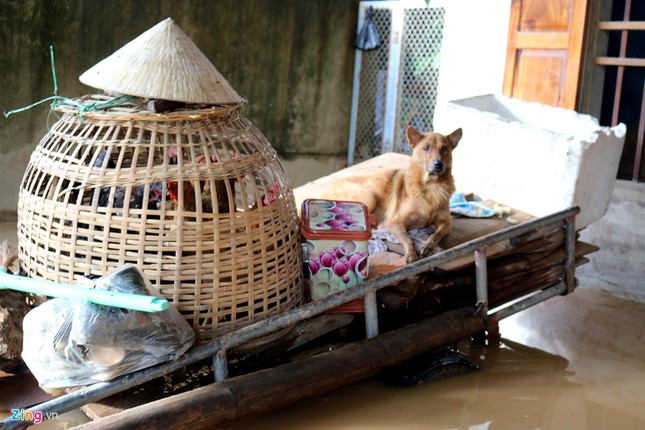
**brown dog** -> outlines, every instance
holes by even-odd
[[[389,230],[404,247],[407,263],[417,260],[418,256],[408,231],[414,229],[434,226],[434,231],[425,242],[420,251],[422,257],[428,256],[434,251],[438,244],[451,230],[452,224],[448,201],[455,189],[452,173],[452,153],[462,136],[461,127],[448,135],[430,132],[423,134],[410,126],[406,130],[406,137],[412,149],[410,164],[408,169],[394,169],[380,170],[369,175],[344,178],[331,186],[321,198],[364,202],[371,213],[375,214],[378,227]]]

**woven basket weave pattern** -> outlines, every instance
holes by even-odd
[[[127,263],[135,263],[168,300],[172,302],[189,321],[202,341],[301,304],[301,263],[296,209],[292,190],[275,152],[266,139],[239,111],[239,107],[215,107],[156,115],[133,107],[88,112],[80,116],[75,108],[59,108],[63,115],[33,152],[19,194],[18,225],[20,260],[29,276],[61,282],[74,282],[79,276],[104,275]]]

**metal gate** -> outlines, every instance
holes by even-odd
[[[431,131],[437,95],[441,44],[443,33],[444,9],[423,7],[415,8],[405,7],[398,1],[361,1],[359,7],[358,29],[364,25],[369,9],[372,8],[371,17],[377,28],[383,44],[377,49],[356,52],[348,156],[348,165],[365,160],[385,152],[409,152],[404,131],[409,124],[422,131]]]

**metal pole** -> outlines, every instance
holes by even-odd
[[[565,280],[567,288],[567,293],[571,293],[575,288],[575,244],[576,240],[575,223],[575,216],[572,215],[565,218],[565,249],[566,253],[565,264]]]
[[[497,323],[503,319],[536,305],[550,298],[567,293],[567,286],[563,281],[553,286],[514,304],[501,309],[493,313],[489,317],[489,324]]]
[[[362,51],[356,48],[355,52],[354,73],[353,77],[352,98],[350,114],[350,121],[349,140],[347,161],[347,165],[350,166],[354,164],[354,160],[356,141],[356,134],[358,111],[358,107],[360,86],[360,82],[362,58]],[[358,26],[359,30],[363,26],[366,14],[366,8],[359,6],[358,21]]]
[[[403,7],[398,4],[391,9],[391,30],[387,42],[389,45],[389,55],[387,69],[385,104],[384,110],[385,114],[383,125],[382,153],[391,152],[394,148],[394,141],[396,133],[396,128],[400,120],[397,117],[397,103],[399,99],[399,76],[401,67],[402,45],[402,40],[404,31],[405,15]]]
[[[474,252],[475,257],[476,279],[476,287],[477,307],[482,309],[487,315],[488,309],[488,298],[487,265],[486,247],[484,246]]]
[[[226,351],[225,349],[221,349],[214,355],[213,360],[215,382],[219,382],[228,379],[228,365]]]
[[[379,335],[378,319],[377,306],[376,291],[372,290],[365,294],[363,299],[364,307],[365,322],[366,326],[366,335],[367,339],[371,339]]]

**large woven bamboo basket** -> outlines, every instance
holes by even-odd
[[[209,340],[225,332],[295,307],[301,303],[301,262],[296,208],[292,189],[274,150],[259,130],[239,112],[240,105],[195,107],[162,114],[153,113],[131,102],[122,106],[97,109],[95,104],[112,101],[109,96],[88,96],[77,100],[81,105],[63,105],[56,108],[62,115],[33,152],[19,192],[18,227],[20,260],[29,276],[61,282],[73,282],[79,277],[106,274],[127,263],[139,265],[147,277],[192,325],[201,341]]]

